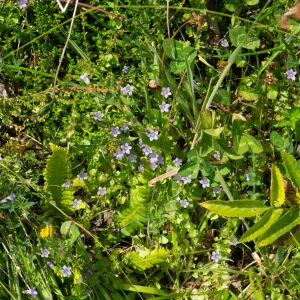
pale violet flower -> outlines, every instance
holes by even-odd
[[[14,199],[15,201],[16,196],[13,192],[11,193],[10,194],[7,198],[7,200],[13,201]]]
[[[72,203],[72,207],[75,209],[78,209],[80,205],[80,203],[81,201],[77,199],[74,199]]]
[[[51,261],[47,261],[47,263],[45,267],[47,268],[48,267],[53,270],[55,266],[54,265]]]
[[[230,245],[236,246],[238,243],[238,239],[236,237],[232,237],[230,240]]]
[[[127,153],[125,154],[130,154],[130,151],[132,148],[129,143],[124,143],[126,144],[123,144],[120,146],[121,150],[124,154]]]
[[[248,172],[247,171],[244,173],[244,177],[247,182],[250,181],[250,177]]]
[[[98,121],[101,121],[104,116],[104,114],[100,111],[96,111],[98,112],[94,112],[93,115],[94,119]]]
[[[68,182],[65,182],[62,186],[62,187],[67,188],[71,187],[70,186],[70,182],[66,181]]]
[[[84,81],[85,84],[89,84],[90,82],[90,78],[89,80],[88,75],[89,74],[85,73],[84,74],[80,76],[80,79]]]
[[[161,95],[167,99],[168,97],[172,95],[171,90],[171,88],[169,87],[163,87],[161,93]]]
[[[122,94],[127,95],[132,95],[133,91],[134,88],[128,84],[124,87],[121,87],[120,90]]]
[[[44,248],[42,249],[41,250],[41,257],[47,258],[50,254],[50,252],[48,248]]]
[[[297,72],[292,69],[290,69],[285,72],[287,73],[285,73],[288,80],[295,81],[296,79]]]
[[[159,154],[157,158],[157,163],[160,165],[164,165],[164,160],[163,156]]]
[[[174,199],[177,201],[180,201],[181,200],[180,196],[178,196]]]
[[[173,180],[176,182],[180,181],[181,180],[181,176],[178,174],[176,174],[173,176]]]
[[[81,180],[87,180],[87,173],[83,171],[80,171],[78,175],[76,176]]]
[[[219,195],[222,191],[222,187],[223,186],[219,185],[213,188],[213,190],[214,196]]]
[[[144,166],[143,165],[139,165],[138,168],[138,172],[140,173],[144,172]]]
[[[189,204],[189,201],[185,199],[181,200],[179,200],[180,206],[184,208],[187,208]]]
[[[160,111],[161,113],[168,112],[169,112],[170,104],[168,104],[164,102],[163,102],[158,106],[160,107]]]
[[[219,260],[223,259],[222,258],[220,251],[213,251],[212,254],[211,258],[214,262],[218,264]]]
[[[138,162],[137,161],[137,155],[133,154],[129,154],[131,155],[128,155],[128,161],[132,163]]]
[[[62,275],[63,277],[67,277],[71,275],[71,267],[65,266],[65,264],[61,270]]]
[[[183,181],[184,186],[185,185],[189,183],[191,183],[191,179],[192,175],[191,174],[187,176],[182,176],[181,175],[180,180]]]
[[[32,288],[31,288],[25,291],[25,294],[29,295],[34,297],[38,295],[38,293],[35,287],[34,287]]]
[[[18,5],[20,9],[24,9],[27,5],[28,4],[28,0],[17,0]]]
[[[182,159],[176,158],[173,160],[173,162],[176,167],[180,167],[182,164]]]
[[[120,133],[120,129],[117,125],[116,127],[111,127],[110,134],[115,137],[117,137]]]
[[[157,169],[158,168],[158,164],[153,162],[154,163],[150,163],[150,167],[153,171]]]
[[[202,186],[202,188],[205,188],[210,186],[210,180],[206,177],[204,177],[199,181]]]
[[[118,160],[122,159],[124,156],[124,152],[123,151],[119,149],[120,150],[116,150],[118,151],[114,153],[115,158]]]
[[[124,122],[121,127],[120,130],[124,132],[127,132],[129,129],[129,124],[126,122]]]
[[[158,136],[159,132],[160,131],[156,130],[151,129],[147,135],[150,141],[157,140],[158,140]]]
[[[97,194],[99,195],[103,195],[107,194],[107,192],[106,187],[99,187],[98,190]]]
[[[129,70],[129,66],[127,66],[125,65],[122,70],[123,73],[127,74]]]
[[[226,38],[222,38],[220,41],[220,45],[225,48],[229,47],[229,43],[227,39]]]
[[[145,155],[147,156],[152,153],[152,149],[150,148],[151,147],[145,144],[142,145],[142,150]]]
[[[221,156],[220,151],[216,151],[213,155],[213,156],[216,160],[220,161],[221,157],[220,158],[220,154]]]
[[[151,163],[157,163],[158,161],[158,157],[159,157],[158,153],[157,153],[154,151],[150,153],[149,156],[148,156]]]

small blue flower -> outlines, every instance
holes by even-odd
[[[144,166],[143,165],[139,165],[138,168],[138,172],[140,173],[144,172]]]
[[[71,275],[71,267],[65,266],[65,264],[61,270],[62,275],[63,277],[67,277]]]
[[[181,180],[181,176],[178,174],[177,174],[173,176],[173,180],[176,182],[180,181]]]
[[[38,293],[35,287],[34,287],[32,288],[31,288],[25,291],[25,294],[29,295],[34,297],[38,295]]]
[[[90,78],[89,80],[88,75],[89,74],[85,73],[84,74],[80,76],[80,79],[84,81],[85,84],[90,84]]]
[[[202,186],[202,188],[205,188],[210,186],[210,180],[206,177],[204,177],[199,181]]]
[[[18,5],[20,9],[24,9],[27,5],[28,4],[28,0],[17,0]]]
[[[247,171],[244,173],[244,177],[247,182],[250,181],[250,177],[248,172]]]
[[[189,203],[189,201],[185,199],[181,200],[179,200],[180,204],[181,207],[186,208],[188,207]]]
[[[176,158],[173,160],[173,162],[176,167],[180,167],[182,164],[182,159]]]
[[[15,201],[16,196],[13,192],[11,193],[10,194],[7,198],[7,200],[13,201],[14,199]]]
[[[184,186],[185,185],[189,183],[191,183],[191,179],[192,175],[191,174],[187,176],[182,176],[181,175],[180,180],[183,181]]]
[[[161,113],[168,112],[169,112],[170,104],[168,104],[164,102],[163,102],[158,106],[160,107],[160,111]]]
[[[124,152],[123,151],[119,149],[120,150],[116,150],[118,151],[114,153],[115,158],[118,160],[122,159],[124,156]]]
[[[223,259],[222,258],[220,251],[213,251],[212,254],[211,258],[214,262],[218,264],[219,260]]]
[[[154,163],[150,163],[150,167],[152,170],[156,170],[158,168],[158,164],[153,162]]]
[[[127,66],[125,65],[122,70],[123,73],[127,74],[129,70],[129,66]]]
[[[142,145],[142,150],[145,155],[146,156],[147,156],[152,153],[152,151],[151,147],[145,144]]]
[[[98,190],[97,194],[99,195],[103,195],[107,194],[107,192],[106,187],[99,187]]]
[[[81,201],[77,199],[74,199],[72,203],[72,207],[75,209],[78,209],[80,205],[80,203]]]
[[[222,38],[220,41],[220,45],[225,48],[229,47],[229,43],[227,39],[226,38]]]
[[[115,137],[117,137],[120,133],[120,129],[117,125],[116,127],[111,127],[110,134]]]
[[[222,191],[222,187],[223,186],[219,185],[213,188],[213,190],[214,196],[219,195]]]
[[[48,248],[43,248],[45,249],[41,249],[41,257],[45,257],[46,259],[50,254],[50,252]]]
[[[133,91],[134,88],[128,84],[124,87],[121,87],[120,92],[121,90],[121,93],[127,96],[128,95],[132,95]]]
[[[238,239],[236,237],[232,237],[230,240],[230,245],[236,246],[238,243]]]
[[[292,69],[290,69],[285,72],[287,73],[285,73],[288,80],[295,81],[296,79],[297,72]]]
[[[67,188],[71,187],[70,186],[70,182],[68,181],[66,182],[62,185],[62,187]]]
[[[47,261],[46,266],[45,265],[46,269],[48,267],[53,270],[55,266],[54,265],[51,261]]]
[[[159,132],[160,131],[156,130],[151,129],[147,135],[150,141],[157,140],[158,140],[158,136]]]
[[[87,173],[83,171],[80,171],[78,175],[77,176],[79,179],[83,181],[83,180],[87,180]]]
[[[120,146],[121,150],[124,154],[130,154],[130,151],[132,148],[129,143],[124,143],[126,144],[123,144]]]
[[[104,114],[100,111],[96,111],[98,112],[94,112],[93,116],[95,120],[100,121],[101,121],[104,116]]]
[[[137,155],[133,154],[129,154],[131,155],[128,155],[128,161],[132,163],[138,162],[137,161]]]
[[[163,87],[161,93],[161,95],[167,99],[168,97],[172,95],[171,90],[171,88],[169,87]]]
[[[213,156],[216,160],[220,161],[221,157],[220,156],[220,151],[216,151],[213,155]]]
[[[121,127],[120,130],[124,132],[127,132],[129,129],[129,124],[126,122],[124,122]]]

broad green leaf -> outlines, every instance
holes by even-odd
[[[270,244],[289,231],[294,227],[299,224],[300,224],[300,208],[292,207],[275,223],[261,236],[257,243],[257,246],[262,247],[260,246],[265,246]]]
[[[263,147],[261,143],[255,138],[254,137],[247,134],[244,134],[245,138],[246,136],[247,142],[252,152],[256,154],[263,152]]]
[[[251,88],[244,86],[240,86],[238,92],[239,96],[243,98],[244,100],[249,101],[256,101],[258,100],[260,95],[258,90],[253,88]]]
[[[237,47],[238,45],[242,44],[243,49],[244,48],[253,50],[259,47],[260,45],[260,40],[256,37],[247,35],[245,28],[246,27],[237,27],[229,29],[229,33],[230,41],[231,41],[233,45]]]
[[[262,201],[256,200],[236,200],[232,201],[214,200],[209,200],[199,204],[200,205],[217,214],[228,217],[249,217],[261,215],[265,211],[269,208],[264,205]]]
[[[271,175],[271,180],[270,195],[271,205],[274,207],[279,207],[283,205],[285,201],[285,194],[283,178],[279,168],[275,165],[272,166]]]
[[[237,153],[241,155],[245,153],[249,150],[248,141],[247,143],[247,138],[244,136],[242,136],[239,143],[238,149]]]
[[[257,5],[259,2],[259,0],[244,0],[245,3],[250,6]]]
[[[300,189],[300,170],[297,166],[297,162],[295,158],[290,154],[285,152],[281,152],[281,154],[284,164],[286,171],[288,175],[299,191]]]
[[[271,225],[275,223],[281,215],[283,211],[283,209],[276,209],[270,208],[258,222],[254,225],[241,237],[240,242],[247,242],[255,239],[259,236],[261,235],[269,229]]]
[[[191,161],[183,165],[180,169],[178,173],[182,176],[187,176],[193,173],[193,171],[197,168],[199,168],[199,162],[197,161]]]
[[[217,137],[218,136],[223,132],[224,128],[225,127],[218,127],[220,128],[212,129],[205,129],[204,132],[209,135]]]
[[[275,147],[282,148],[284,144],[284,140],[283,139],[276,131],[272,131],[270,135],[270,140]]]

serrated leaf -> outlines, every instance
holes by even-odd
[[[218,127],[220,128],[212,129],[205,129],[204,132],[209,135],[212,136],[216,137],[218,136],[223,132],[224,128],[225,127]]]
[[[245,242],[250,241],[255,239],[259,236],[261,235],[269,229],[271,225],[275,223],[281,215],[283,211],[283,209],[278,209],[274,210],[273,208],[270,208],[258,222],[254,225],[241,237],[240,242]]]
[[[297,162],[295,158],[290,154],[285,152],[281,152],[281,154],[284,164],[286,171],[288,175],[299,191],[300,189],[300,170],[297,166]]]
[[[213,212],[222,216],[231,217],[251,217],[260,215],[269,208],[264,205],[262,201],[256,200],[236,200],[232,201],[214,200],[210,200],[199,204],[202,206]]]
[[[285,194],[283,178],[279,168],[275,165],[272,166],[271,175],[271,180],[270,195],[271,205],[274,207],[279,207],[283,205],[285,201]]]
[[[300,224],[300,208],[292,207],[275,223],[261,236],[257,243],[257,246],[260,247],[268,245],[275,241],[280,237],[289,231],[294,227],[299,224]]]

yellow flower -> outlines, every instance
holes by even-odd
[[[43,238],[52,237],[53,235],[53,228],[52,224],[47,224],[45,227],[40,230],[40,237]]]

